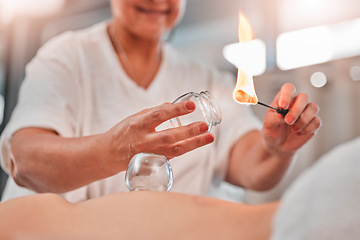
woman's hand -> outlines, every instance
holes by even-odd
[[[38,192],[50,192],[63,193],[86,185],[98,180],[106,178],[126,170],[129,162],[134,155],[141,152],[154,153],[163,155],[170,159],[210,143],[214,141],[214,136],[207,132],[208,128],[207,124],[203,122],[196,122],[189,125],[157,132],[155,128],[162,123],[172,118],[190,113],[195,110],[195,104],[191,102],[183,102],[175,104],[166,104],[142,111],[123,120],[108,131],[102,134],[72,138],[63,137],[53,130],[38,128],[26,128],[18,130],[13,136],[11,142],[11,150],[13,154],[11,160],[11,174],[17,184],[34,190]]]
[[[284,117],[272,109],[269,109],[265,115],[263,125],[261,132],[255,131],[251,131],[239,139],[233,149],[228,167],[227,178],[229,182],[240,186],[258,191],[265,191],[271,189],[279,183],[285,174],[297,150],[313,137],[321,125],[321,120],[317,115],[319,107],[316,104],[308,101],[308,97],[305,93],[295,94],[295,87],[290,84],[284,84],[271,105],[276,108],[279,107],[290,110]]]
[[[156,127],[172,118],[191,113],[195,110],[195,104],[191,101],[173,104],[167,103],[156,107],[144,110],[125,119],[116,125],[107,132],[105,134],[107,141],[104,142],[109,146],[110,160],[115,160],[122,165],[122,168],[126,168],[129,162],[134,155],[141,152],[152,153],[163,155],[170,159],[183,154],[200,147],[213,142],[214,138],[213,134],[208,133],[208,125],[204,122],[197,122],[184,126],[168,129],[161,131],[156,131]]]
[[[272,107],[280,107],[284,109],[289,109],[289,111],[285,117],[269,109],[265,116],[262,132],[262,138],[268,150],[277,152],[278,153],[293,154],[310,139],[311,139],[321,126],[321,120],[317,115],[319,108],[317,104],[310,102],[307,94],[303,93],[295,94],[295,87],[291,84],[284,84],[272,103]]]

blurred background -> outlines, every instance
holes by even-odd
[[[316,102],[320,107],[320,116],[323,121],[322,129],[300,152],[296,161],[286,177],[278,187],[266,193],[246,192],[246,201],[250,203],[259,203],[278,199],[290,183],[305,169],[310,166],[323,154],[340,144],[360,135],[360,106],[360,1],[356,0],[226,0],[188,0],[184,18],[168,41],[182,52],[225,71],[231,71],[236,75],[237,69],[223,58],[222,51],[225,45],[238,42],[238,11],[244,13],[250,21],[256,38],[264,41],[266,48],[266,67],[262,74],[254,77],[255,88],[260,101],[270,103],[282,84],[289,82],[294,84],[299,92],[305,92],[310,96],[310,100]],[[111,18],[108,0],[0,0],[0,119],[2,131],[7,122],[16,103],[19,87],[24,77],[25,66],[34,56],[39,48],[49,39],[65,31],[80,29]],[[266,109],[260,106],[252,106],[253,111],[262,119]],[[0,171],[0,196],[7,177],[5,173]],[[228,194],[232,190],[225,190],[224,194]]]

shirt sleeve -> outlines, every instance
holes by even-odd
[[[36,127],[54,130],[60,135],[66,137],[73,136],[76,125],[76,116],[78,105],[78,91],[76,61],[74,54],[75,53],[71,34],[65,34],[55,39],[44,45],[39,51],[35,57],[26,67],[26,75],[20,89],[18,102],[6,127],[1,137],[1,155],[2,165],[5,170],[11,173],[10,141],[13,134],[20,129],[30,127]]]

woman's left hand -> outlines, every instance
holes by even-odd
[[[289,112],[284,117],[273,110],[268,110],[264,118],[264,122],[262,132],[262,138],[268,150],[277,152],[278,153],[293,154],[302,146],[313,137],[320,127],[321,125],[321,121],[317,114],[318,114],[319,109],[318,105],[312,102],[309,102],[308,94],[302,93],[295,95],[295,87],[291,84],[288,83],[283,85],[281,89],[272,102],[272,107],[280,107],[284,109],[289,109]]]

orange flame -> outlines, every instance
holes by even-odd
[[[233,92],[233,96],[234,100],[240,103],[253,104],[257,104],[258,100],[255,91],[253,79],[252,75],[246,73],[246,69],[238,69],[237,82],[235,88]],[[247,18],[239,11],[239,29],[238,27],[239,42],[245,42],[253,40],[253,33],[252,28]]]

